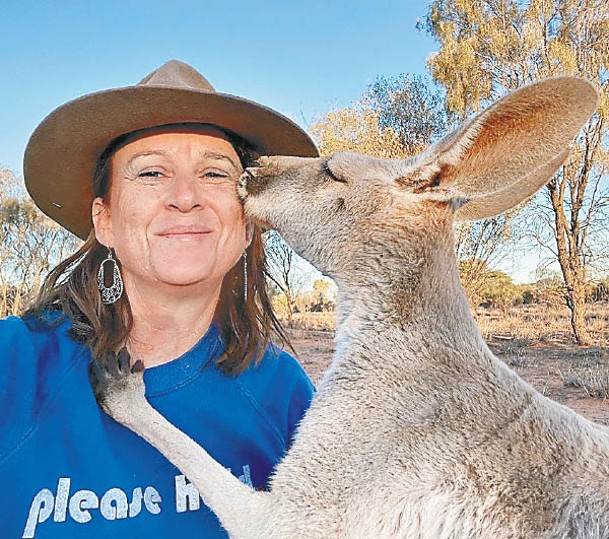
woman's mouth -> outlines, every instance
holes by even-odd
[[[207,227],[199,225],[176,225],[164,229],[157,233],[158,236],[168,239],[199,239],[212,233],[214,231]]]

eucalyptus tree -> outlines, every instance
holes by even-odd
[[[587,273],[596,254],[606,248],[607,236],[601,232],[609,203],[606,190],[606,177],[609,163],[607,118],[609,114],[609,3],[605,0],[433,0],[425,19],[419,25],[436,38],[440,48],[428,61],[428,66],[435,80],[445,88],[448,114],[461,119],[482,108],[500,95],[523,85],[543,78],[561,75],[575,75],[587,78],[596,84],[602,96],[599,109],[577,138],[570,157],[546,187],[538,204],[534,205],[538,224],[532,232],[542,246],[548,249],[560,266],[565,285],[565,301],[570,310],[573,334],[577,343],[584,344],[590,341],[585,322],[585,296]]]
[[[0,316],[17,314],[26,306],[28,298],[37,291],[42,281],[50,269],[75,249],[80,240],[45,216],[38,210],[25,191],[22,179],[10,170],[0,168]]]

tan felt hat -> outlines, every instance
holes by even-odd
[[[50,113],[36,128],[27,145],[24,158],[24,174],[26,186],[35,203],[45,214],[84,240],[91,230],[91,204],[93,197],[92,180],[98,159],[110,142],[120,135],[147,128],[176,123],[199,123],[212,124],[235,133],[247,141],[262,155],[290,155],[306,157],[319,156],[313,140],[297,125],[282,115],[266,107],[242,98],[216,92],[210,83],[192,67],[174,59],[155,70],[136,85],[88,94],[67,103]]]

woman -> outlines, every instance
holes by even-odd
[[[191,67],[172,60],[135,85],[84,96],[55,110],[37,128],[27,146],[24,165],[26,184],[36,204],[61,225],[86,240],[81,249],[51,272],[32,308],[23,317],[0,320],[0,402],[3,420],[0,424],[0,475],[4,491],[0,523],[3,537],[71,538],[75,537],[227,537],[188,480],[149,445],[99,411],[86,376],[89,365],[123,349],[144,364],[147,396],[152,405],[244,481],[262,489],[275,463],[281,458],[312,395],[312,384],[293,358],[268,343],[272,330],[282,336],[265,291],[263,246],[259,229],[245,223],[235,184],[240,174],[257,154],[317,155],[313,143],[293,122],[259,105],[218,93]]]

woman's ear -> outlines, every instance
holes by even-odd
[[[92,207],[92,221],[95,234],[97,241],[102,245],[111,248],[114,244],[113,239],[111,219],[109,207],[104,202],[102,198],[98,197],[93,200]]]

